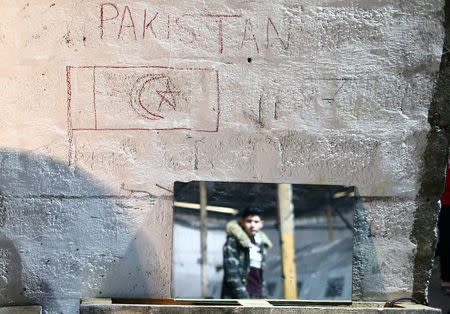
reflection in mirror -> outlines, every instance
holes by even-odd
[[[173,244],[172,297],[181,298],[251,298],[254,290],[258,291],[259,283],[264,282],[264,286],[259,297],[271,299],[334,300],[350,300],[352,291],[352,266],[353,216],[355,205],[354,188],[345,186],[224,182],[175,182]],[[260,215],[245,215],[249,217],[263,217],[263,225],[258,232],[251,225],[255,223],[242,220],[242,214],[246,209],[263,211]],[[251,236],[255,232],[262,236]]]

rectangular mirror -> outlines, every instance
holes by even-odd
[[[343,186],[263,183],[217,182],[175,182],[172,275],[172,296],[176,298],[253,298],[319,300],[352,300],[352,267],[353,219],[355,204],[354,187]],[[259,224],[258,218],[262,218],[264,222]],[[261,282],[265,286],[260,290]]]

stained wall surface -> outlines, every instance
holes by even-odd
[[[411,237],[421,181],[422,157],[429,139],[428,113],[438,75],[444,39],[444,1],[344,1],[172,1],[71,1],[1,1],[0,6],[0,243],[0,304],[40,303],[48,313],[77,311],[80,297],[170,298],[173,182],[196,180],[308,183],[355,185],[361,195],[355,220],[354,299],[383,299],[412,295],[417,247]]]

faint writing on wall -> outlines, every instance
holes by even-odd
[[[195,14],[183,13],[177,14],[167,13],[154,8],[144,9],[110,2],[99,4],[99,39],[104,40],[119,40],[129,42],[133,42],[149,40],[156,40],[162,42],[180,41],[186,46],[197,47],[201,45],[205,45],[220,54],[227,50],[241,49],[245,46],[255,53],[262,53],[271,48],[275,49],[288,50],[291,44],[290,22],[281,22],[275,18],[270,17],[256,20],[239,14],[219,13],[205,13]]]

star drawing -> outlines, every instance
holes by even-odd
[[[165,91],[160,91],[158,90],[156,91],[161,98],[158,108],[159,111],[160,109],[163,104],[163,103],[167,103],[170,106],[175,110],[176,106],[176,100],[175,96],[180,94],[180,91],[174,91],[170,89],[169,84],[167,84],[167,90]]]

